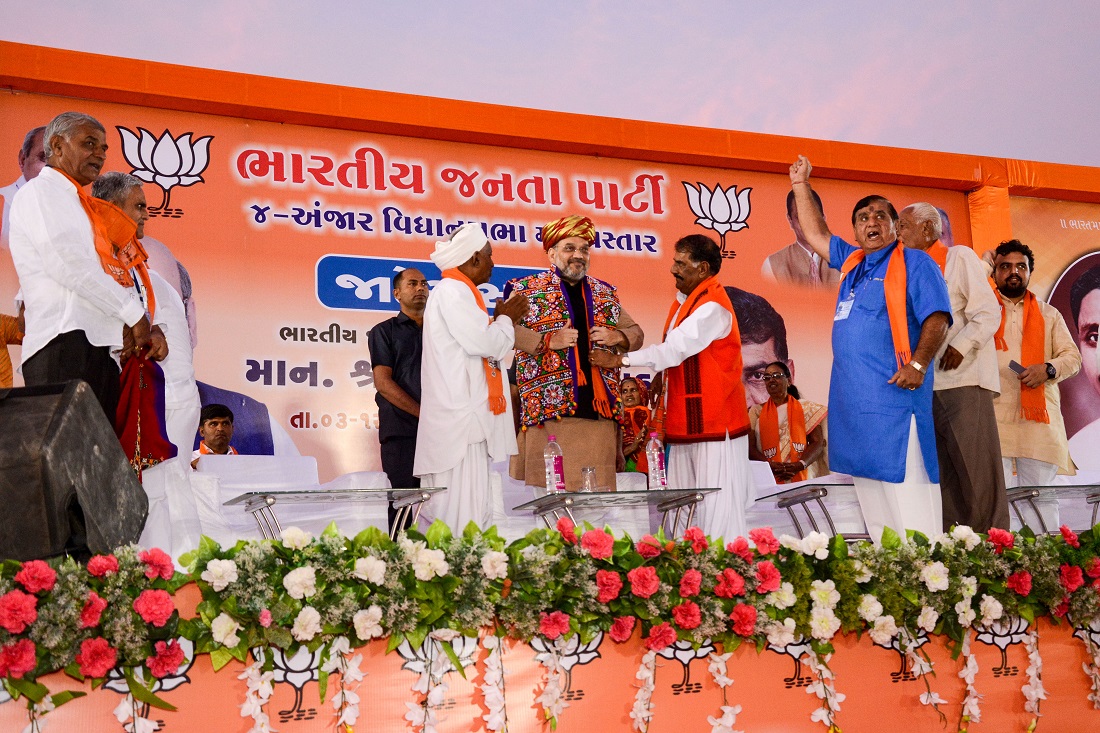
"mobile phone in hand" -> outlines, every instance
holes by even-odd
[[[1014,373],[1019,374],[1023,373],[1025,371],[1025,367],[1024,367],[1014,360],[1011,360],[1008,366]]]

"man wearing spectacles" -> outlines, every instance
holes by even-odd
[[[512,463],[510,476],[535,487],[544,485],[544,450],[550,433],[554,435],[563,452],[566,489],[574,491],[581,487],[580,467],[595,466],[598,485],[615,488],[615,471],[625,463],[618,434],[618,418],[622,409],[619,393],[619,369],[601,369],[591,364],[590,353],[594,348],[621,353],[641,347],[643,331],[620,306],[618,294],[612,285],[588,275],[591,248],[595,240],[596,228],[588,217],[570,216],[547,223],[542,230],[542,243],[551,267],[540,274],[511,280],[505,287],[504,299],[518,292],[529,299],[530,309],[515,331],[517,385],[520,393],[521,431],[519,438],[519,456]]]

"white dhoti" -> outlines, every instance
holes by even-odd
[[[667,479],[670,488],[721,488],[721,492],[709,494],[697,507],[695,524],[713,539],[723,537],[728,539],[747,535],[746,518],[747,509],[754,500],[754,487],[748,455],[748,436],[720,440],[671,445]]]
[[[894,483],[854,476],[853,480],[868,533],[875,544],[880,544],[884,528],[889,527],[897,533],[904,542],[906,529],[916,530],[931,538],[942,532],[942,504],[939,484],[931,482],[923,459],[917,433],[916,419],[914,415],[911,419],[907,450],[905,475],[903,483]]]
[[[463,459],[450,471],[421,475],[421,487],[445,487],[446,491],[435,494],[424,506],[420,515],[420,526],[423,532],[435,519],[441,519],[449,526],[454,534],[460,534],[471,520],[483,530],[491,526],[494,504],[502,506],[498,485],[490,480],[490,460],[487,441],[467,445]]]
[[[1002,457],[1002,464],[1007,488],[1053,486],[1059,469],[1057,465],[1036,459],[1017,457]],[[1058,496],[1054,491],[1043,492],[1029,502],[1022,502],[1016,506],[1026,506],[1024,519],[1029,527],[1037,534],[1041,533],[1042,529],[1037,517],[1031,516],[1030,504],[1034,504],[1035,508],[1040,514],[1048,532],[1056,530],[1060,524],[1060,510]],[[1020,530],[1023,526],[1017,513],[1011,513],[1011,530]]]
[[[145,548],[157,547],[164,550],[175,560],[178,569],[184,569],[178,562],[179,556],[197,548],[202,532],[196,500],[190,482],[192,470],[190,466],[190,453],[180,455],[142,471],[142,485],[148,497],[149,512],[138,543]]]
[[[165,414],[167,437],[170,442],[178,447],[178,456],[189,458],[194,448],[195,438],[197,434],[202,406],[196,389],[194,393],[194,400],[187,402],[166,406]]]

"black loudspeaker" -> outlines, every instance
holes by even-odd
[[[139,540],[148,512],[148,499],[125,456],[113,428],[88,384],[76,379],[67,383],[0,391],[0,501],[3,507],[3,518],[0,522],[0,558],[22,560],[47,558],[67,552],[77,555],[109,552],[121,545]]]

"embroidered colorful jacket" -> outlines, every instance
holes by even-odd
[[[541,334],[568,327],[586,317],[589,329],[599,326],[612,329],[618,324],[621,309],[615,287],[587,275],[583,282],[588,314],[574,314],[556,267],[542,273],[510,281],[504,289],[505,300],[514,293],[521,293],[528,297],[530,308],[528,314],[520,325]],[[574,349],[560,349],[534,355],[521,351],[516,351],[516,380],[520,392],[521,418],[523,427],[540,425],[548,420],[573,415],[577,407],[576,355]],[[619,395],[618,369],[599,369],[615,419],[619,419],[622,408]]]

